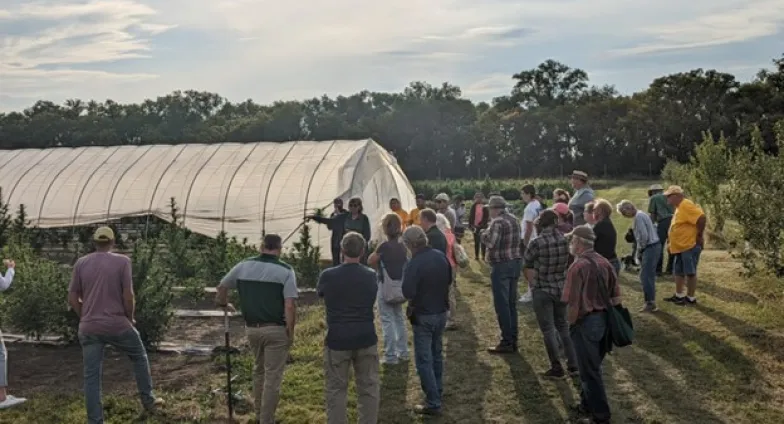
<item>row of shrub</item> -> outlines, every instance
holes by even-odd
[[[494,193],[500,194],[508,201],[520,200],[520,191],[524,185],[533,184],[541,196],[549,199],[555,189],[560,188],[572,191],[568,179],[540,179],[518,180],[504,180],[500,179],[472,180],[425,180],[412,182],[412,187],[417,194],[423,194],[426,199],[432,199],[439,193],[445,193],[451,196],[461,196],[466,200],[471,200],[476,192],[481,192],[488,196]],[[610,180],[591,180],[590,184],[592,188],[598,190],[610,188],[618,183]]]
[[[146,345],[153,346],[163,340],[173,317],[174,286],[185,286],[187,295],[199,298],[204,297],[204,287],[215,286],[234,264],[258,253],[257,247],[222,234],[213,239],[194,234],[180,225],[179,211],[175,199],[171,199],[170,223],[166,224],[151,237],[134,241],[130,255],[133,269],[133,281],[136,298],[136,325]],[[57,335],[67,342],[75,342],[78,328],[78,318],[67,304],[68,287],[71,275],[71,267],[45,258],[33,248],[32,239],[42,231],[30,227],[23,206],[13,219],[0,191],[0,244],[4,258],[13,258],[17,265],[17,273],[11,288],[0,296],[0,325],[37,339],[45,335]],[[319,248],[313,246],[308,226],[304,226],[293,249],[285,254],[284,259],[292,264],[297,272],[299,286],[314,286],[320,273]],[[82,254],[92,251],[89,238],[80,237],[71,241],[73,251]],[[92,234],[92,229],[79,229],[85,233]]]
[[[703,140],[696,148],[689,163],[668,163],[663,172],[663,178],[670,183],[681,185],[689,195],[702,205],[708,215],[710,228],[714,240],[727,244],[742,261],[747,275],[764,275],[781,279],[784,275],[784,196],[784,120],[775,126],[776,145],[766,144],[759,130],[753,132],[750,144],[738,149],[731,149],[723,136],[716,138],[706,133]]]

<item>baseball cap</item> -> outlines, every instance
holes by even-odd
[[[678,194],[682,194],[684,193],[683,189],[680,186],[674,185],[667,187],[667,191],[666,189],[663,194],[666,196],[669,196]]]
[[[93,237],[95,241],[114,241],[115,237],[114,231],[110,227],[104,226],[97,228],[94,233]]]
[[[558,215],[563,216],[567,215],[569,212],[569,208],[567,204],[565,203],[560,203],[560,202],[553,205],[552,208]]]
[[[445,193],[440,193],[435,197],[435,201],[442,201],[449,202],[450,200],[450,196]]]
[[[586,225],[581,225],[576,227],[570,232],[565,235],[565,237],[570,238],[574,236],[578,237],[582,239],[594,241],[596,237],[594,231],[590,226]]]

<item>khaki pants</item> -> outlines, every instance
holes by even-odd
[[[448,325],[453,325],[457,306],[456,303],[456,274],[457,270],[455,268],[453,271],[453,278],[451,286],[449,288],[448,297],[449,307],[449,311],[447,315],[448,319]]]
[[[257,416],[261,424],[275,424],[275,413],[279,399],[279,394],[285,366],[289,353],[289,340],[285,326],[268,326],[264,327],[246,327],[246,333],[251,350],[255,357],[253,376],[254,396],[254,404]]]
[[[325,360],[324,364],[326,385],[327,424],[347,424],[347,397],[350,369],[353,365],[358,401],[358,424],[376,424],[378,420],[380,397],[379,372],[379,361],[377,345],[366,348],[350,351],[337,351],[325,347]]]

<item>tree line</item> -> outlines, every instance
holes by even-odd
[[[658,175],[668,159],[686,162],[705,133],[724,134],[731,149],[751,144],[752,129],[759,128],[768,152],[776,152],[774,124],[784,117],[784,54],[749,82],[740,82],[731,73],[699,69],[655,78],[646,90],[630,95],[620,95],[613,86],[592,86],[585,71],[551,60],[513,75],[510,94],[477,104],[463,97],[460,88],[447,82],[438,86],[416,81],[397,94],[365,91],[348,96],[314,98],[303,101],[279,101],[267,106],[248,100],[235,104],[215,93],[196,91],[179,91],[137,104],[71,99],[61,105],[41,100],[22,112],[0,113],[0,149],[125,145],[348,139],[373,138],[395,155],[410,179],[554,177],[563,175],[575,167],[603,177]]]

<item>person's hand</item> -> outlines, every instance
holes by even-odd
[[[15,261],[11,259],[4,259],[3,263],[7,268],[12,269],[10,268],[15,268]]]

